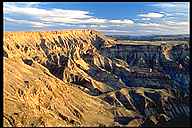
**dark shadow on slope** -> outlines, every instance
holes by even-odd
[[[92,43],[99,51],[101,48],[102,46],[103,48],[105,40],[100,37],[96,35],[96,39],[95,37],[96,41],[95,39],[94,42]]]
[[[183,115],[181,115],[181,116],[166,122],[159,123],[158,126],[161,127],[191,127],[191,125],[190,118]]]
[[[139,112],[143,115],[146,113],[144,111],[145,107],[145,98],[142,96],[138,94],[133,92],[129,92],[129,94],[131,97],[134,105]]]
[[[62,38],[60,37],[62,36],[58,36],[59,42],[62,46],[63,47],[64,46],[64,42]]]
[[[161,96],[160,94],[156,92],[152,93],[148,92],[144,92],[145,95],[151,99],[157,104],[159,104],[161,99],[160,100]]]
[[[62,47],[61,46],[57,40],[53,37],[55,43],[58,47]]]
[[[125,117],[125,116],[120,117],[116,117],[114,118],[115,122],[117,122],[122,125],[126,125],[131,121],[134,119],[143,119],[143,117],[138,115],[139,116],[131,116],[127,117],[129,116]]]
[[[3,56],[7,58],[8,58],[8,54],[4,49],[3,51]]]
[[[122,95],[118,90],[115,94],[118,100],[123,104],[126,109],[130,110],[134,110],[133,106],[131,104],[125,96],[123,95]]]
[[[98,89],[93,87],[91,82],[87,80],[86,79],[76,75],[71,74],[70,79],[72,80],[71,83],[82,86],[82,87],[86,88],[90,91],[90,95],[97,96],[103,93]]]
[[[47,49],[49,49],[45,43],[45,40],[41,34],[39,34],[40,36],[40,46],[42,50],[43,50],[47,57],[48,53],[49,55],[49,50]]]
[[[65,55],[57,54],[59,55],[55,54],[50,54],[46,57],[48,57],[48,60],[42,65],[44,66],[55,76],[60,79],[63,80],[63,74],[64,70],[67,65],[68,61],[68,59]]]
[[[30,66],[34,63],[33,62],[31,59],[22,59],[24,63]]]
[[[126,125],[134,118],[130,117],[116,117],[114,118],[115,122],[117,122],[122,125]]]

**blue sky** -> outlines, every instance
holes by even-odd
[[[132,35],[140,35],[163,34],[161,35],[170,34],[189,34],[189,2],[160,2],[162,3],[154,2],[114,2],[80,2],[28,2],[3,2],[4,20],[4,31],[46,31],[53,30],[76,29],[94,29],[98,31],[104,32],[105,34]]]

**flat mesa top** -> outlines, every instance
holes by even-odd
[[[139,41],[125,40],[121,40],[117,41],[118,43],[116,44],[129,45],[155,45],[159,46],[163,44],[174,45],[185,44],[189,44],[189,42],[187,41]]]

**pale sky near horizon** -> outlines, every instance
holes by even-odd
[[[189,11],[189,2],[118,2],[65,2],[4,2],[3,5],[4,31],[42,31],[53,30],[76,29],[94,29],[98,31],[104,32],[105,34],[124,35],[153,35],[180,34],[189,34],[189,26],[190,22]]]

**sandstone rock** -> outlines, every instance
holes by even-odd
[[[167,116],[173,119],[182,114],[189,116],[188,98],[189,92],[189,73],[187,72],[189,67],[189,49],[188,45],[172,45],[174,46],[121,44],[113,39],[104,36],[99,32],[92,30],[68,30],[70,31],[40,32],[5,32],[4,37],[4,59],[4,108],[4,125],[17,127],[22,126],[30,127],[31,126],[73,126],[134,126],[157,125],[167,119]]]

